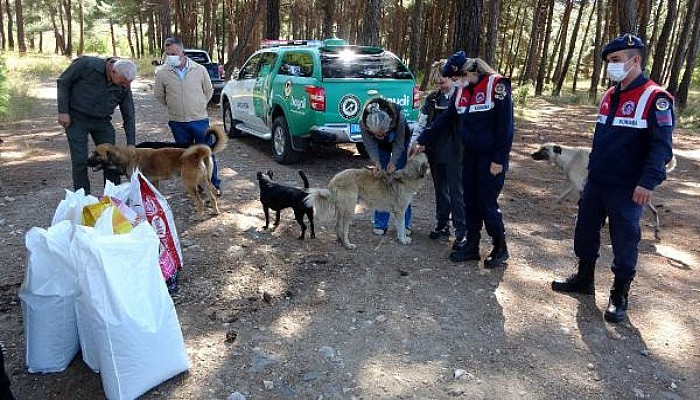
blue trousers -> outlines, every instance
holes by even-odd
[[[190,144],[199,143],[214,144],[212,143],[207,143],[207,139],[205,135],[205,131],[209,127],[209,123],[208,119],[203,119],[201,120],[186,122],[169,121],[168,124],[173,134],[174,139],[176,143],[183,143]],[[214,155],[212,155],[213,167],[213,171],[211,181],[214,186],[218,189],[220,188],[220,180],[218,177],[218,164]]]
[[[491,159],[489,155],[476,153],[465,153],[462,166],[462,175],[464,195],[465,217],[467,236],[479,236],[481,230],[484,225],[489,236],[493,238],[503,236],[505,232],[501,210],[497,201],[503,187],[505,179],[505,171],[496,176],[491,175],[490,170]]]
[[[600,232],[607,216],[609,224],[609,230],[614,258],[612,266],[614,276],[625,280],[635,278],[638,255],[638,244],[641,238],[641,231],[639,223],[644,208],[632,201],[633,189],[604,186],[587,182],[579,203],[578,217],[575,230],[574,245],[575,254],[580,260],[588,262],[595,262],[599,256],[599,251],[601,242]]]
[[[375,210],[374,213],[373,224],[374,228],[387,229],[390,218],[390,212]],[[391,158],[391,152],[383,149],[383,146],[379,146],[379,157],[382,168],[385,170]],[[407,159],[407,154],[409,141],[407,139],[401,156],[397,162],[396,169],[401,169],[406,165]],[[411,226],[412,206],[409,204],[405,213],[405,226],[410,229]]]

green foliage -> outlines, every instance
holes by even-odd
[[[8,112],[9,97],[8,82],[6,71],[6,67],[4,59],[0,53],[0,119],[4,119]]]
[[[686,108],[677,115],[677,127],[684,129],[693,130],[698,134],[700,134],[700,91],[694,90],[690,90],[688,94],[688,99]]]
[[[84,41],[84,49],[85,53],[108,54],[110,47],[108,42],[109,38],[107,37],[101,37],[97,35],[86,35]],[[77,42],[76,47],[77,49]]]
[[[529,82],[518,87],[513,91],[513,95],[514,103],[519,106],[525,106],[527,102],[528,97],[534,94],[534,88]]]
[[[28,53],[22,56],[14,53],[7,53],[7,59],[3,60],[0,70],[0,120],[4,121],[21,119],[28,115],[35,101],[32,96],[31,89],[36,86],[39,82],[49,80],[58,76],[68,65],[70,61],[63,57],[51,55],[51,56]]]

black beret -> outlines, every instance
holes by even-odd
[[[622,50],[631,49],[637,49],[644,50],[645,46],[642,40],[638,37],[634,35],[627,33],[629,34],[624,34],[610,41],[603,47],[602,54],[602,59],[605,61],[608,54]]]
[[[450,77],[455,76],[461,74],[459,72],[467,60],[466,54],[462,50],[453,54],[448,58],[446,63],[442,71],[442,77]]]

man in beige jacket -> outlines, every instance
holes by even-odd
[[[158,101],[167,107],[169,116],[168,124],[177,143],[191,144],[196,143],[207,143],[205,132],[209,125],[207,105],[213,94],[213,90],[210,78],[205,67],[195,62],[184,55],[182,40],[171,37],[165,40],[164,45],[166,56],[166,62],[156,70],[154,91]],[[212,154],[213,164],[212,184],[216,187],[217,195],[221,195],[218,167],[215,156]]]

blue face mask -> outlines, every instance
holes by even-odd
[[[167,55],[166,60],[167,63],[173,67],[176,67],[180,65],[180,56],[178,55]]]

